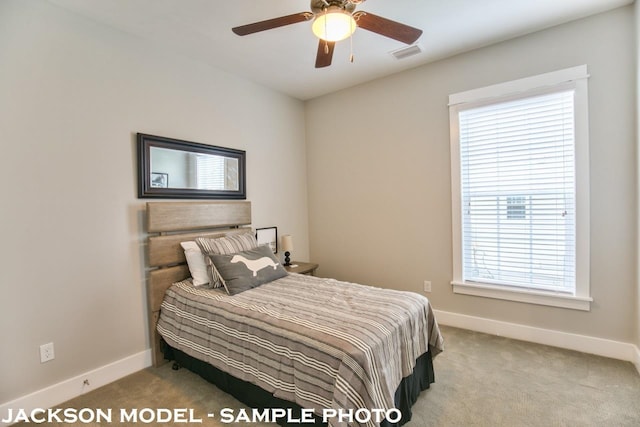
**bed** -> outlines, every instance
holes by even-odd
[[[315,424],[334,426],[351,425],[382,426],[402,425],[411,418],[411,407],[420,393],[434,382],[432,358],[443,350],[443,341],[428,300],[421,295],[296,274],[285,274],[233,295],[220,288],[210,289],[193,285],[180,242],[198,237],[214,238],[251,232],[251,204],[245,201],[219,201],[215,202],[151,202],[147,204],[147,217],[149,260],[149,284],[150,324],[154,364],[158,365],[168,358],[196,372],[253,408],[285,408],[293,412],[278,421],[282,426],[311,412]],[[236,259],[227,265],[234,268],[241,263]]]

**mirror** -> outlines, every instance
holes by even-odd
[[[246,199],[245,151],[137,133],[138,149],[138,198],[227,199]]]

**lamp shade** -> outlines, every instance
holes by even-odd
[[[286,252],[291,252],[293,249],[293,243],[292,236],[290,235],[283,235],[282,237],[281,244],[282,250]]]
[[[356,28],[356,23],[351,13],[348,12],[338,7],[332,6],[322,13],[317,15],[312,25],[312,31],[320,39],[332,42],[343,40],[352,35]]]

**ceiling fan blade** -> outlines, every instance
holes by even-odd
[[[309,12],[303,12],[280,17],[262,21],[249,24],[232,28],[232,31],[239,36],[243,36],[279,27],[306,21],[312,18],[313,14]]]
[[[315,68],[321,68],[326,67],[331,65],[333,53],[334,52],[335,42],[328,42],[323,40],[319,40]]]
[[[358,12],[356,15],[356,20],[357,26],[369,31],[409,44],[414,43],[421,35],[423,31],[419,29],[366,12]]]

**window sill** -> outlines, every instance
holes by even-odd
[[[590,306],[593,299],[589,297],[583,297],[557,293],[524,289],[506,289],[498,286],[478,283],[468,283],[453,281],[452,283],[454,293],[506,300],[534,304],[565,308],[586,311],[590,311]]]

